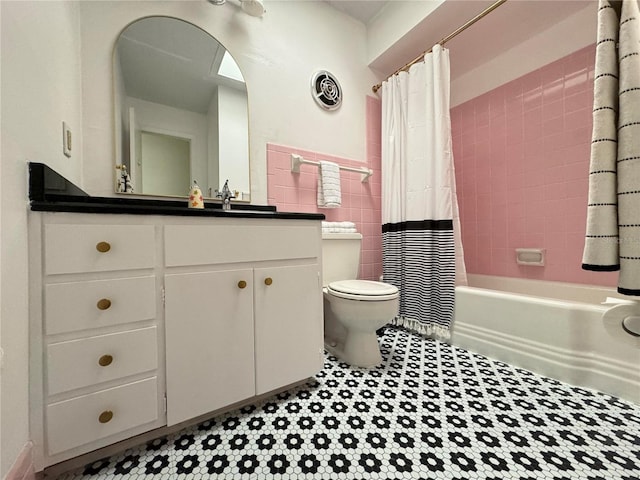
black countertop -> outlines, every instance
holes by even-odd
[[[326,217],[322,214],[312,213],[278,212],[275,206],[233,203],[230,211],[223,210],[221,203],[213,202],[206,204],[204,209],[193,209],[187,207],[187,198],[180,200],[151,199],[131,198],[126,196],[116,197],[92,197],[46,165],[32,162],[29,166],[29,198],[32,211],[68,212],[106,214],[168,215],[179,216],[210,217],[241,218],[260,218],[314,220],[322,220]]]

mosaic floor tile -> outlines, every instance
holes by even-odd
[[[310,383],[230,413],[57,477],[61,480],[100,479],[289,479],[562,480],[638,480],[640,476],[640,406],[591,390],[575,387],[436,341],[422,338],[403,329],[387,328],[380,340],[384,362],[375,369],[358,369],[327,355],[324,370]]]

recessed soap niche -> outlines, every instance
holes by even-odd
[[[546,249],[536,248],[516,248],[516,261],[518,265],[539,266],[545,266],[545,257]]]

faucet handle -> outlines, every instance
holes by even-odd
[[[224,184],[222,192],[223,196],[223,198],[226,198],[231,199],[236,198],[231,189],[230,189],[228,184],[229,180],[227,179]]]

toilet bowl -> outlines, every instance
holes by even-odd
[[[372,367],[381,363],[382,359],[378,342],[376,331],[393,319],[398,314],[399,294],[397,287],[381,282],[356,279],[359,263],[361,238],[361,234],[324,234],[323,239],[323,282],[324,304],[325,349],[350,365],[362,367]]]
[[[344,280],[330,283],[325,289],[324,294],[325,320],[325,340],[325,347],[339,358],[352,365],[362,367],[372,367],[381,363],[382,359],[378,342],[376,331],[396,316],[398,311],[398,288],[385,283],[361,280]]]

